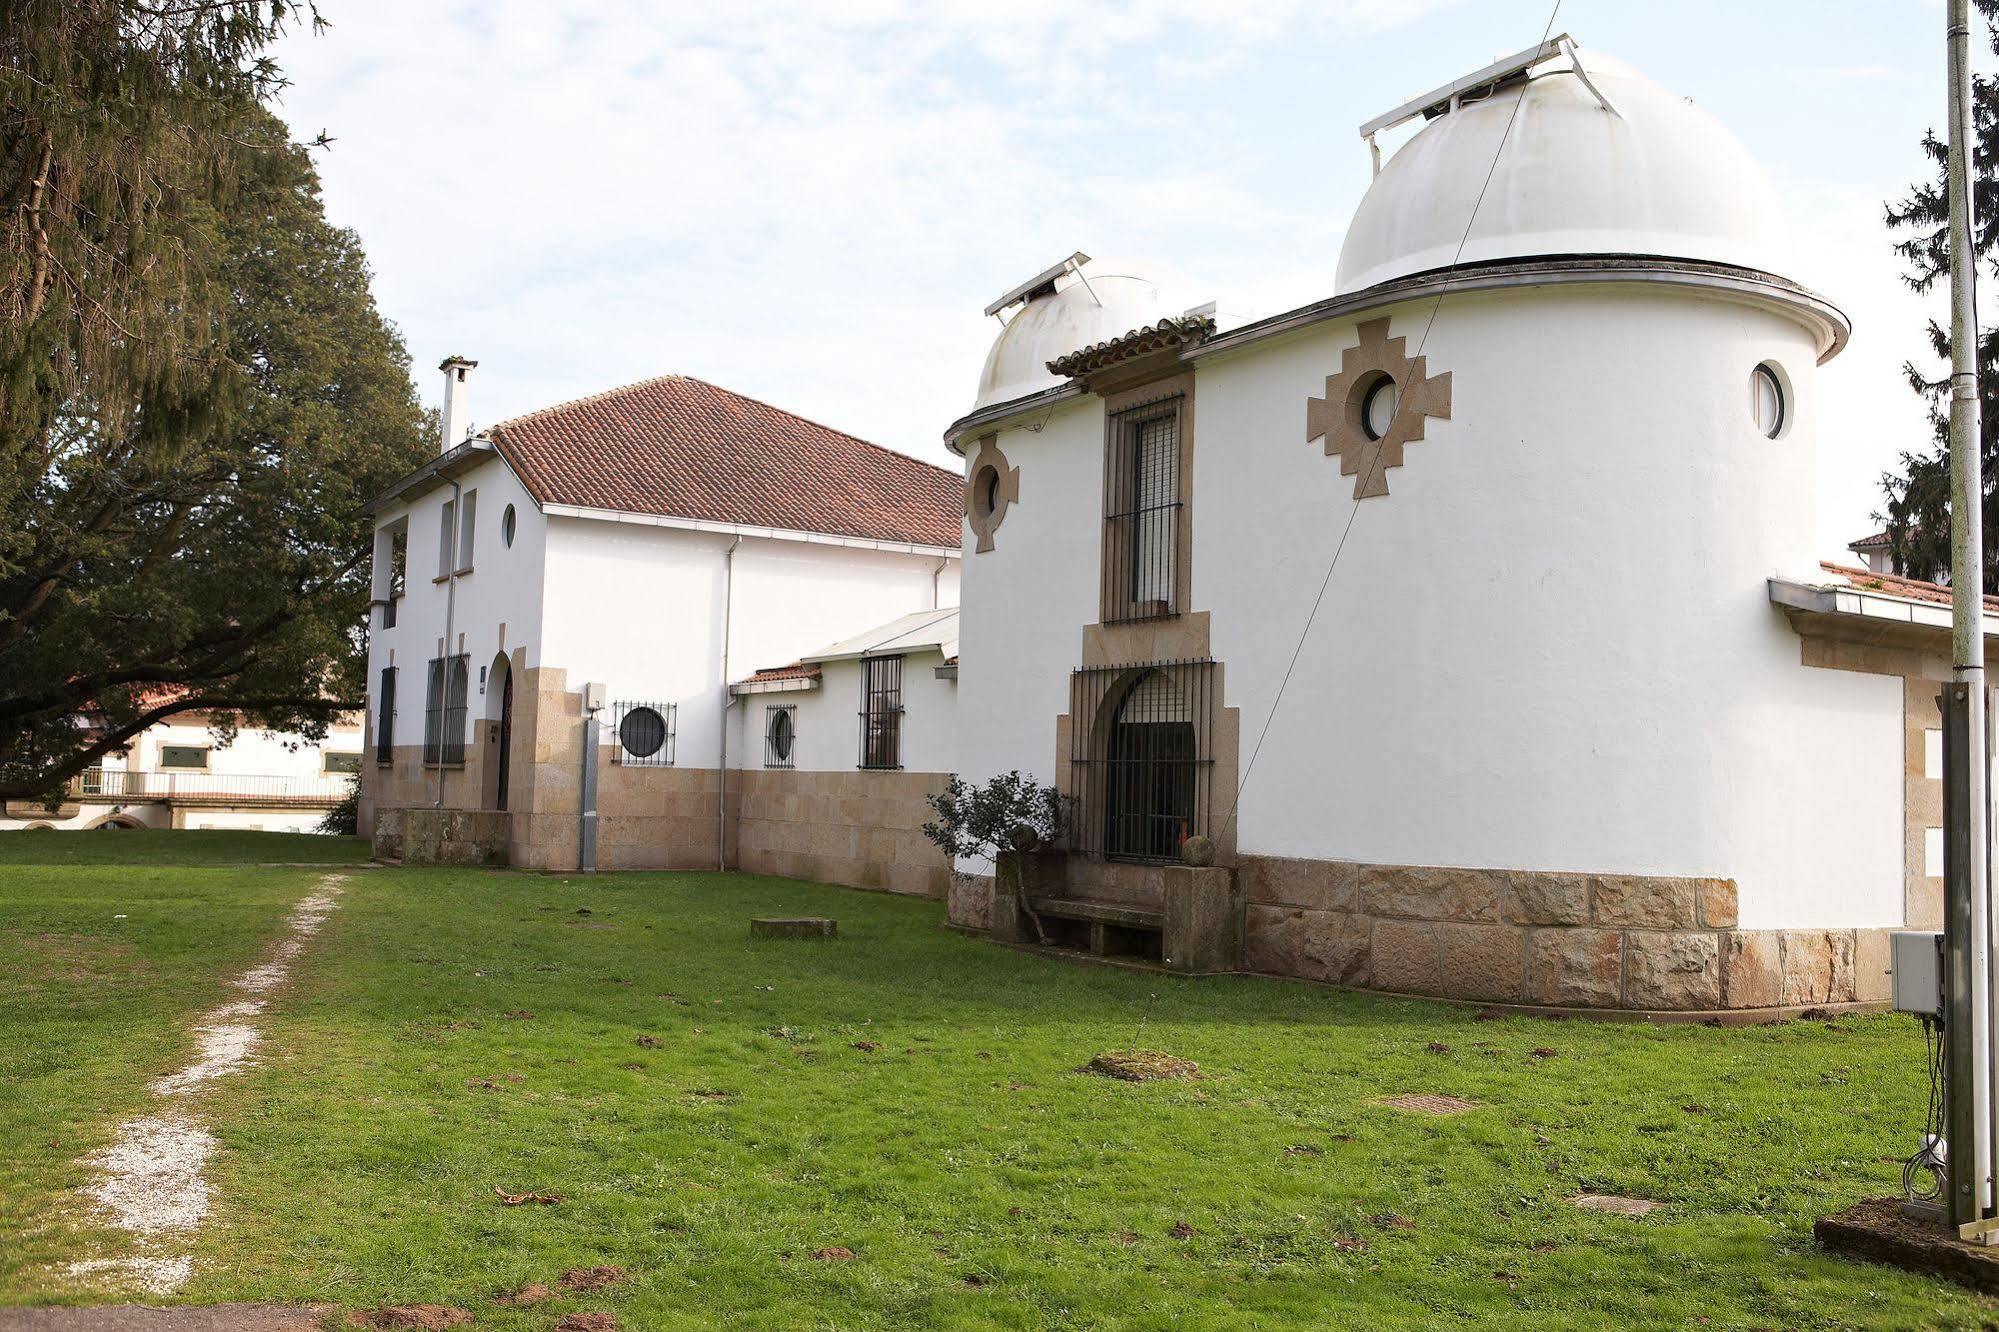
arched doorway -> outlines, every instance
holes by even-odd
[[[509,806],[513,713],[512,668],[504,655],[498,655],[489,669],[487,681],[487,711],[490,724],[487,775],[484,784],[485,808],[505,811]]]
[[[1177,858],[1182,842],[1195,831],[1199,754],[1194,705],[1182,683],[1156,667],[1137,676],[1124,691],[1105,738],[1105,854],[1119,859],[1166,860]]]

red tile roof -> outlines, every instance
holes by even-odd
[[[1891,545],[1890,538],[1888,531],[1882,531],[1854,541],[1846,548],[1855,552],[1874,549],[1886,549]]]
[[[961,543],[962,478],[958,475],[694,378],[667,375],[523,415],[493,426],[487,434],[539,502],[895,542],[957,548]]]
[[[817,664],[809,665],[796,663],[786,666],[759,670],[740,683],[765,683],[792,680],[815,680],[821,677],[821,668]]]
[[[1838,575],[1860,589],[1911,599],[1946,604],[1951,604],[1953,595],[1950,588],[1934,583],[1822,561],[1821,568],[1827,572]],[[1999,612],[1999,596],[1986,595],[1983,599],[1987,611]]]

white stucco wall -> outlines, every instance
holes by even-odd
[[[542,570],[549,522],[503,461],[493,456],[460,478],[461,492],[476,494],[471,572],[458,576],[450,610],[452,651],[470,655],[471,696],[467,703],[468,724],[486,714],[480,673],[502,652],[527,645],[529,665],[538,664],[543,600]],[[376,696],[383,667],[398,666],[396,744],[404,747],[422,743],[428,662],[437,655],[446,632],[447,585],[437,579],[442,506],[453,498],[450,485],[441,486],[377,517],[377,531],[406,516],[410,535],[406,587],[394,628],[383,629],[381,610],[372,613],[369,652],[370,725],[379,714]],[[503,543],[501,525],[508,505],[515,510],[515,538],[511,548]]]
[[[640,524],[557,517],[551,524],[543,662],[566,669],[572,689],[587,680],[605,683],[607,699],[670,702],[677,708],[676,761],[680,766],[715,767],[718,758],[723,687],[721,644],[730,537]],[[931,608],[934,596],[954,594],[953,579],[938,579],[939,557],[787,540],[745,537],[735,549],[728,674],[737,680],[911,611]]]
[[[1769,575],[1813,573],[1814,347],[1802,328],[1773,311],[1632,284],[1450,298],[1438,309],[1426,349],[1430,372],[1453,372],[1452,421],[1434,421],[1388,477],[1390,496],[1365,502],[1244,794],[1238,838],[1245,853],[1487,867],[1736,877],[1744,926],[1895,924],[1902,917],[1901,682],[1800,666],[1798,639],[1767,599]],[[1230,706],[1240,707],[1246,763],[1353,504],[1353,479],[1304,436],[1305,407],[1357,339],[1351,318],[1197,363],[1192,610],[1209,610]],[[1096,619],[1102,415],[1094,399],[1058,410],[1041,433],[1007,429],[998,442],[1021,472],[1021,501],[999,530],[996,551],[969,559],[962,631],[964,771],[981,776],[1013,767],[1053,777],[1055,716],[1064,710],[1081,626]],[[1792,419],[1782,439],[1762,438],[1749,420],[1749,374],[1771,357],[1792,380]],[[1392,310],[1391,335],[1420,339],[1430,305]]]

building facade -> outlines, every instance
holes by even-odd
[[[1182,305],[1140,269],[1074,257],[1013,292],[972,409],[947,435],[967,464],[960,769],[971,779],[1019,768],[1060,784],[1073,810],[1066,854],[1036,859],[1036,907],[1144,934],[1170,917],[1169,870],[1196,833],[1234,873],[1243,968],[1385,990],[1521,1005],[1680,1012],[1761,1011],[1885,1000],[1886,930],[1938,923],[1937,865],[1923,855],[1939,812],[1924,754],[1948,650],[1947,614],[1923,620],[1914,586],[1866,588],[1813,558],[1818,368],[1847,341],[1842,313],[1790,279],[1776,191],[1743,146],[1709,115],[1613,60],[1552,45],[1532,62],[1403,110],[1424,124],[1380,167],[1343,244],[1333,294],[1246,324]],[[968,876],[952,907],[961,924],[990,922],[990,880]]]
[[[363,725],[358,713],[336,719],[323,739],[314,741],[296,733],[237,728],[221,741],[206,712],[177,715],[152,726],[72,779],[54,808],[34,801],[10,801],[0,812],[0,831],[36,828],[64,830],[140,828],[312,832],[353,787],[363,759]]]
[[[694,379],[667,376],[504,422],[474,437],[461,437],[468,361],[445,361],[447,449],[374,503],[377,523],[362,824],[382,855],[505,863],[531,868],[715,868],[730,862],[739,797],[724,777],[744,764],[729,682],[875,624],[957,602],[959,479],[950,473]],[[594,809],[595,857],[585,857],[585,813]]]

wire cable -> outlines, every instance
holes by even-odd
[[[1386,450],[1376,448],[1374,459],[1355,491],[1356,496],[1258,736],[1237,785],[1223,829],[1232,828],[1237,819],[1240,801],[1299,661],[1362,506],[1361,494],[1371,485]],[[1525,81],[1516,97],[1450,263],[1439,273],[1439,282],[1458,266],[1479,212],[1508,141],[1528,86]],[[1414,357],[1421,358],[1446,292],[1439,290],[1430,308]],[[1558,16],[1563,0],[1555,0],[1538,46],[1545,46]],[[1385,439],[1398,423],[1407,404],[1399,399]]]

